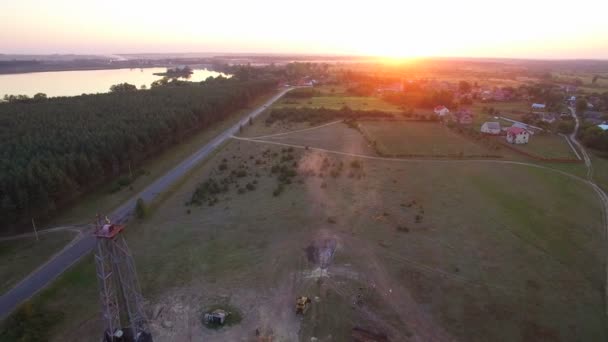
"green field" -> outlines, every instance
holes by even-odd
[[[34,236],[15,240],[0,241],[0,258],[2,262],[0,265],[0,294],[4,293],[43,263],[51,256],[60,250],[75,237],[75,233],[71,231],[64,231],[60,232],[43,233],[39,234],[39,242]]]
[[[377,110],[391,112],[399,112],[402,110],[397,106],[389,103],[378,97],[365,97],[342,95],[344,96],[316,96],[306,99],[283,99],[277,102],[273,107],[277,108],[286,107],[309,107],[316,108],[323,107],[331,109],[339,109],[345,106],[347,106],[355,110]]]
[[[395,155],[433,157],[460,157],[458,156],[469,157],[501,154],[500,151],[494,151],[480,144],[466,138],[452,131],[446,127],[438,123],[422,122],[397,122],[363,121],[360,125],[361,130],[371,141],[375,141],[379,152],[386,155]]]
[[[516,145],[514,147],[526,152],[545,158],[554,158],[577,159],[576,156],[572,150],[564,137],[554,134],[536,134],[531,136],[528,144]]]
[[[608,191],[608,156],[607,154],[595,151],[591,152],[590,155],[592,162],[594,173],[593,171],[593,176],[598,185],[604,189],[604,191]]]
[[[551,171],[524,166],[472,161],[386,161],[348,157],[299,148],[287,153],[287,147],[244,141],[233,141],[160,202],[149,218],[128,224],[127,238],[136,260],[148,310],[160,305],[164,312],[150,323],[156,339],[163,341],[202,340],[225,341],[254,339],[254,331],[273,332],[276,341],[318,340],[349,340],[353,326],[383,331],[394,341],[419,340],[506,341],[573,340],[598,341],[607,339],[603,302],[605,274],[600,205],[593,191],[585,183]],[[37,310],[62,312],[65,316],[51,331],[55,342],[97,339],[100,330],[97,293],[92,260],[88,258],[33,300]],[[240,194],[233,189],[221,196],[215,205],[185,206],[198,182],[221,175],[219,165],[224,162],[230,170],[244,169],[247,175],[237,181],[241,184],[256,181],[256,189]],[[296,133],[273,141],[297,145],[301,139],[317,140],[316,147],[347,152],[356,135],[342,135],[343,147],[326,137],[355,131],[336,124],[325,129]],[[218,330],[202,329],[199,314],[205,309],[222,303],[238,309],[244,319],[240,324]],[[272,196],[278,182],[269,169],[289,153],[297,164],[298,174],[279,196]],[[336,246],[325,273],[307,253],[332,240]],[[310,312],[301,319],[293,315],[293,301],[298,294],[314,297]],[[162,328],[162,321],[172,322],[173,328]]]

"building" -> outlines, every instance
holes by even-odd
[[[529,140],[530,134],[527,130],[519,127],[515,127],[513,126],[507,129],[507,134],[506,138],[507,142],[511,143],[512,144],[527,144]]]
[[[481,132],[484,133],[489,134],[496,135],[500,134],[501,131],[501,127],[499,122],[485,122],[481,127]]]
[[[529,125],[521,122],[516,122],[514,123],[513,123],[512,127],[516,127],[521,128],[527,131],[530,135],[534,135],[536,129],[537,130],[542,130],[541,128],[534,126]]]
[[[603,123],[604,119],[607,116],[604,113],[596,111],[585,111],[582,116],[583,116],[585,122],[592,124],[599,124]]]
[[[473,123],[473,116],[470,110],[465,109],[461,110],[460,110],[454,114],[455,120],[457,122],[460,124],[465,125],[469,125]]]
[[[434,113],[438,115],[439,117],[443,117],[447,115],[450,112],[448,108],[442,105],[441,105],[434,107]]]
[[[602,124],[598,125],[598,127],[604,131],[608,131],[608,124]]]
[[[533,103],[531,106],[532,109],[539,109],[541,110],[546,108],[545,104]]]
[[[557,115],[552,113],[542,113],[544,114],[540,114],[540,120],[548,123],[552,123],[556,121],[557,119]]]

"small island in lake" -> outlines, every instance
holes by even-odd
[[[179,67],[171,68],[167,68],[166,72],[162,73],[154,73],[154,75],[159,76],[163,76],[172,78],[176,78],[181,77],[186,78],[191,77],[189,76],[193,74],[193,69],[188,66],[177,66]]]

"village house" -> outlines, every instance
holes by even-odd
[[[541,131],[543,129],[538,127],[530,125],[520,122],[517,122],[513,123],[512,127],[516,127],[521,128],[527,131],[530,135],[534,135],[535,134],[535,130],[537,130]]]
[[[404,90],[404,86],[402,82],[396,82],[398,83],[388,84],[390,85],[385,85],[382,87],[377,88],[376,92],[381,93],[396,93],[403,92]]]
[[[518,127],[512,126],[507,129],[507,134],[506,138],[507,142],[511,143],[512,144],[527,144],[529,140],[530,135],[529,131],[520,127]]]
[[[606,114],[596,111],[585,111],[582,116],[583,116],[585,122],[593,124],[599,124],[603,122],[605,117],[606,117]]]
[[[434,107],[434,113],[440,117],[442,117],[446,116],[450,112],[448,108],[442,105],[441,105]]]
[[[494,91],[493,96],[494,101],[506,101],[512,98],[512,93],[509,91],[501,89],[496,89],[498,90]]]
[[[501,133],[501,127],[499,122],[485,122],[481,127],[481,132],[484,133],[488,134],[497,135]]]
[[[532,109],[535,110],[533,109],[542,110],[546,108],[545,104],[533,103],[531,106]]]

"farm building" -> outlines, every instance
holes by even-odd
[[[440,117],[442,117],[446,115],[450,112],[448,108],[442,105],[441,105],[434,107],[434,113],[438,115]]]
[[[501,127],[499,122],[485,122],[481,127],[481,132],[484,133],[496,135],[500,134],[501,130]]]
[[[533,103],[531,106],[532,109],[545,109],[545,104]]]
[[[507,129],[507,134],[506,138],[507,142],[511,143],[512,144],[527,144],[529,140],[530,134],[527,130],[519,127],[511,127]]]

